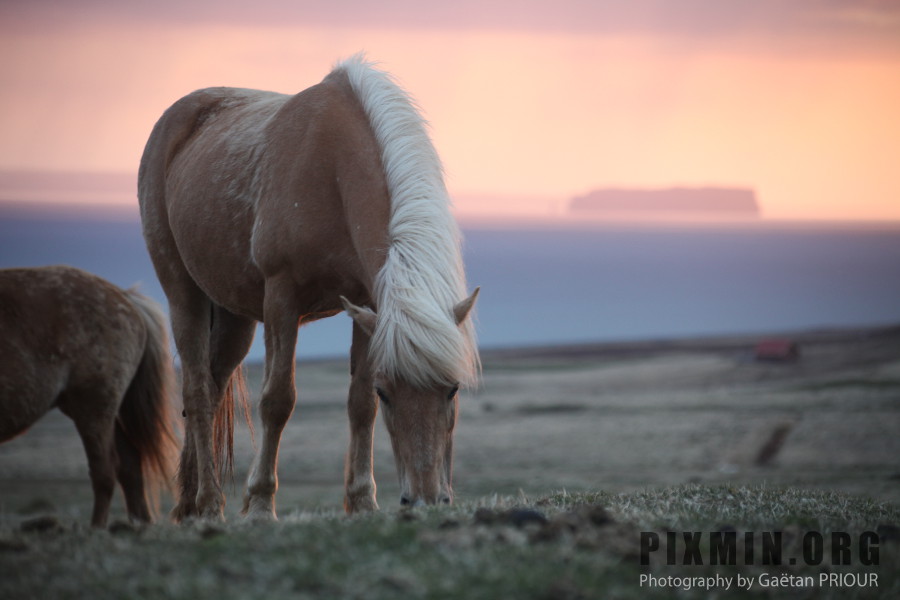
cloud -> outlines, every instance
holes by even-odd
[[[0,0],[0,168],[134,170],[150,128],[164,108],[189,90],[211,85],[235,85],[291,92],[318,81],[335,59],[363,49],[400,77],[424,106],[453,187],[481,193],[528,195],[544,211],[549,198],[606,185],[745,184],[759,188],[769,216],[897,216],[895,199],[900,186],[892,161],[900,124],[893,117],[900,102],[896,73],[900,58],[900,4],[819,0],[732,2],[708,0],[635,0],[631,2],[559,0],[555,2],[462,0],[434,5],[403,0],[335,0],[327,6],[259,0],[252,7],[230,0],[156,0],[151,4],[132,1]],[[871,190],[871,200],[860,200],[860,189]]]
[[[591,34],[641,34],[687,36],[700,38],[745,35],[773,37],[818,35],[847,36],[871,41],[900,38],[900,4],[892,2],[849,0],[831,0],[787,2],[780,0],[755,0],[751,2],[723,2],[719,0],[530,0],[457,0],[453,2],[422,2],[418,0],[330,0],[326,2],[305,0],[154,0],[81,0],[73,3],[56,0],[19,0],[0,4],[0,18],[7,26],[24,23],[51,27],[111,21],[175,25],[198,24],[219,24],[255,26],[344,27],[408,29],[540,31]]]

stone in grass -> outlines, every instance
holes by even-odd
[[[611,524],[615,521],[606,508],[600,505],[584,505],[573,510],[579,517],[595,526],[600,527]]]
[[[17,510],[18,514],[23,516],[40,514],[53,513],[57,511],[56,507],[50,500],[40,497],[33,498]]]
[[[27,551],[29,547],[27,543],[17,538],[12,538],[0,537],[0,553],[9,552],[14,553]]]
[[[27,533],[54,533],[63,531],[65,529],[57,517],[50,515],[45,515],[25,520],[20,525],[20,531]]]
[[[548,542],[572,537],[584,540],[584,536],[593,536],[595,531],[614,523],[614,520],[605,508],[599,505],[583,505],[555,516],[550,520],[539,530],[532,534],[530,539],[531,543],[540,542]]]
[[[879,524],[877,527],[876,532],[881,542],[890,542],[895,543],[900,542],[900,526],[892,524]]]
[[[142,531],[145,525],[133,522],[127,520],[117,519],[110,524],[108,528],[109,532],[113,534],[133,534]]]
[[[520,528],[534,524],[541,525],[545,525],[548,521],[545,515],[539,511],[527,508],[515,508],[502,511],[497,511],[487,508],[480,508],[476,510],[474,517],[476,524],[489,525],[510,525]]]

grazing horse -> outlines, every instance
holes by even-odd
[[[393,448],[404,504],[451,503],[452,440],[459,386],[476,380],[480,366],[471,318],[467,319],[478,292],[467,297],[458,230],[451,213],[440,162],[426,131],[426,124],[408,95],[391,78],[358,55],[338,65],[323,81],[293,96],[247,89],[213,88],[196,91],[172,105],[155,125],[142,156],[138,185],[144,235],[159,278],[169,300],[174,337],[183,364],[186,437],[180,468],[181,497],[172,517],[222,518],[224,501],[218,477],[230,453],[234,388],[258,321],[265,325],[265,373],[259,409],[263,435],[249,474],[243,508],[244,515],[275,518],[277,454],[281,433],[295,406],[295,348],[299,326],[346,310],[353,320],[348,407],[350,442],[346,460],[344,505],[347,512],[378,509],[372,459],[374,420],[380,405]]]
[[[0,269],[0,442],[5,442],[22,433],[55,406],[74,421],[86,451],[94,495],[92,526],[105,527],[117,479],[122,487],[130,519],[149,523],[155,490],[170,480],[170,465],[176,445],[172,430],[171,397],[174,379],[164,316],[155,302],[132,290],[123,290],[100,278],[71,267]]]

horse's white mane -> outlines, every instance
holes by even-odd
[[[426,123],[412,99],[389,74],[377,69],[360,53],[336,65],[335,70],[345,72],[367,115],[379,145],[391,202],[389,229],[390,247],[384,264],[375,281],[377,323],[370,343],[376,366],[388,376],[400,377],[419,387],[437,384],[474,383],[481,369],[471,317],[457,327],[452,307],[468,296],[460,246],[460,233],[450,210],[450,200],[444,184],[442,165],[429,137]]]

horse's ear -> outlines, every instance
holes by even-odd
[[[353,304],[343,296],[339,297],[346,311],[356,324],[359,325],[370,337],[374,333],[377,316],[375,312],[366,307],[360,307]]]
[[[453,311],[456,323],[458,325],[462,323],[466,319],[474,305],[480,291],[480,287],[476,287],[472,295],[455,305]]]

